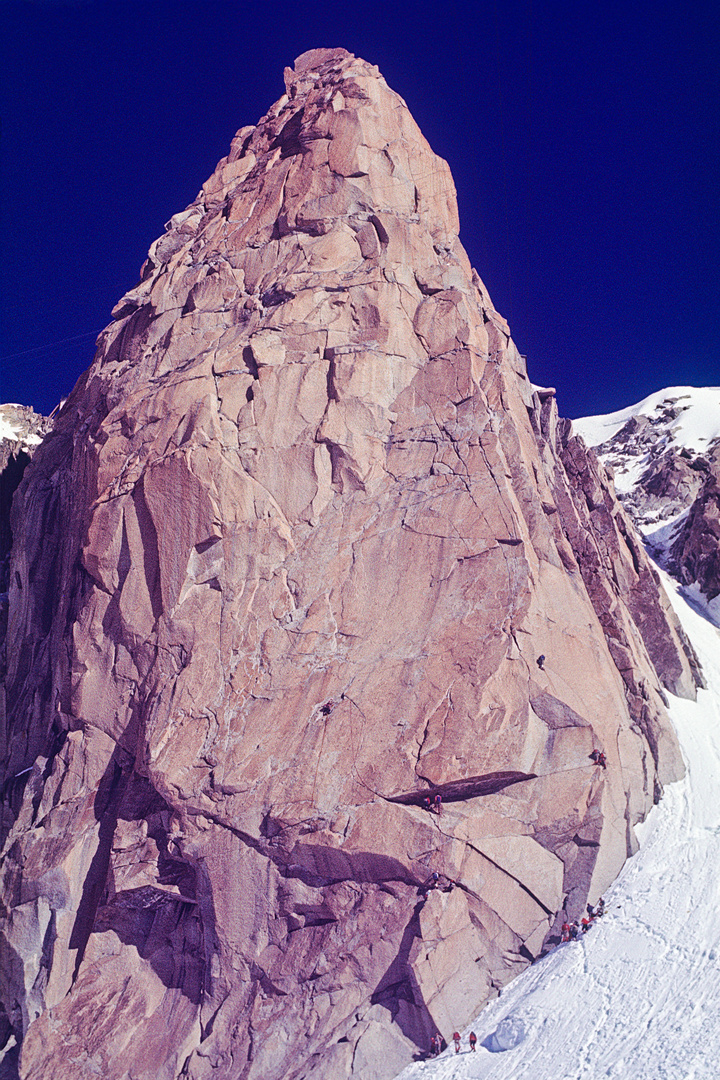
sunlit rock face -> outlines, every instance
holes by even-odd
[[[377,69],[339,49],[308,52],[286,74],[287,91],[255,128],[243,128],[194,202],[152,247],[139,285],[119,303],[94,359],[35,458],[16,499],[7,686],[11,735],[6,766],[12,826],[5,848],[4,1008],[21,1046],[18,1075],[29,1078],[272,1078],[392,1077],[438,1029],[460,1028],[491,995],[558,936],[558,923],[598,896],[633,849],[633,826],[683,766],[661,702],[660,681],[691,695],[693,675],[640,548],[592,455],[558,423],[551,391],[538,392],[460,244],[453,179]],[[632,592],[641,598],[652,633],[632,618]],[[605,751],[607,770],[590,760],[594,747]],[[423,806],[440,794],[442,815]]]

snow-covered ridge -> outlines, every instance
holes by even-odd
[[[706,451],[710,443],[720,438],[720,387],[700,388],[685,386],[667,388],[650,395],[636,404],[609,414],[585,417],[573,421],[573,430],[582,436],[588,445],[596,447],[608,443],[632,418],[646,417],[655,430],[655,445],[671,440],[677,450],[685,449],[699,453]]]
[[[673,517],[691,504],[699,489],[702,480],[694,463],[705,458],[720,442],[720,388],[673,387],[654,393],[635,405],[610,414],[573,420],[573,431],[581,435],[586,443],[594,448],[605,465],[613,470],[616,492],[622,498],[636,495],[628,508],[640,527]],[[681,482],[676,474],[672,485],[659,482],[656,475],[661,468],[684,476]]]

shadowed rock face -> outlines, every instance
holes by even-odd
[[[9,577],[9,556],[12,543],[12,535],[10,525],[10,512],[13,496],[33,453],[52,424],[51,420],[38,414],[30,407],[12,404],[0,405],[0,594],[7,594]],[[5,605],[3,601],[3,619]]]
[[[436,1030],[453,1031],[551,941],[565,912],[575,917],[615,876],[658,789],[683,769],[648,652],[657,658],[660,678],[692,694],[692,673],[634,535],[588,454],[558,424],[551,392],[535,392],[507,329],[460,246],[452,177],[376,69],[342,50],[317,50],[286,71],[287,93],[254,128],[243,128],[196,200],[152,247],[139,285],[118,304],[95,358],[30,467],[15,503],[8,667],[10,819],[3,866],[5,1013],[22,1045],[21,1078],[248,1078],[391,1077]],[[441,816],[422,809],[424,796],[445,795]],[[593,747],[605,750],[607,771],[589,760]],[[427,889],[433,871],[455,889]],[[632,617],[645,611],[651,634]]]

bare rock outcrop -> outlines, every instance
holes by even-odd
[[[153,245],[139,285],[119,302],[95,356],[33,461],[15,500],[7,686],[10,736],[4,765],[9,816],[3,862],[2,1001],[22,1080],[274,1078],[391,1077],[439,1030],[463,1026],[485,1001],[557,937],[557,925],[600,894],[634,848],[633,826],[682,766],[651,655],[667,685],[691,694],[692,673],[673,622],[657,596],[643,553],[597,467],[557,421],[551,394],[532,388],[521,357],[460,245],[453,179],[376,69],[338,48],[305,53],[286,74],[287,91],[255,128],[243,128],[196,199]],[[594,747],[606,752],[607,770],[589,759]],[[440,795],[442,815],[424,808]]]
[[[698,470],[703,477],[702,486],[691,504],[688,514],[678,531],[669,552],[669,564],[685,584],[696,585],[703,596],[712,603],[720,594],[720,444],[705,458],[700,459],[705,468]]]

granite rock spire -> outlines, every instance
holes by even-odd
[[[285,73],[287,91],[254,128],[243,128],[196,199],[152,246],[139,285],[119,302],[96,354],[31,463],[15,500],[7,665],[8,735],[2,1001],[24,1079],[188,1080],[392,1077],[435,1031],[457,1028],[558,935],[559,924],[598,897],[634,848],[633,826],[683,766],[662,703],[662,684],[692,695],[693,674],[636,536],[593,457],[557,418],[552,390],[538,391],[461,245],[452,177],[377,69],[340,48],[307,52]],[[589,758],[598,746],[608,757],[605,771]],[[424,808],[440,794],[442,815]]]

